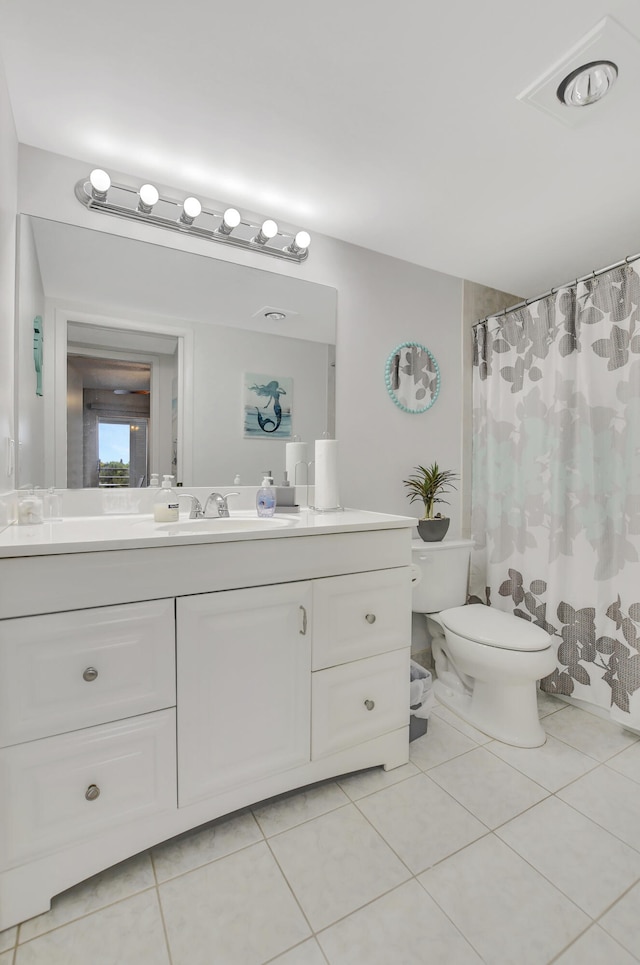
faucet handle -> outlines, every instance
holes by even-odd
[[[189,517],[191,519],[202,518],[204,514],[201,504],[198,498],[192,494],[184,492],[180,492],[178,495],[178,499],[185,497],[189,498],[192,502]]]
[[[240,495],[239,493],[233,492],[223,495],[217,492],[212,492],[207,499],[204,506],[204,514],[206,517],[208,507],[210,502],[215,502],[218,516],[225,518],[229,516],[229,512],[227,502],[227,497],[234,495]]]

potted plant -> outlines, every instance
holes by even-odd
[[[428,467],[420,466],[414,467],[414,473],[402,482],[409,490],[408,497],[411,503],[417,500],[423,501],[424,507],[424,516],[417,522],[420,537],[426,541],[439,541],[443,539],[449,527],[450,519],[434,512],[436,503],[449,503],[442,495],[456,489],[454,482],[458,480],[458,476],[451,470],[440,470],[436,462]]]

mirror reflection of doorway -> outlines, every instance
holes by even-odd
[[[64,370],[56,384],[66,384],[66,393],[59,398],[65,401],[65,411],[57,410],[65,421],[56,423],[64,433],[64,467],[67,489],[147,486],[153,473],[178,475],[180,368],[181,337],[153,331],[144,331],[69,319],[66,323]],[[107,448],[110,435],[120,439],[119,449]]]
[[[84,488],[129,486],[134,487],[147,485],[149,476],[149,434],[151,387],[151,367],[150,363],[75,354],[69,351],[67,359],[67,475],[69,488]]]

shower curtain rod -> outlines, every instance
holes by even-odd
[[[591,278],[595,278],[607,272],[632,263],[640,258],[640,252],[632,256],[628,256],[622,260],[597,271],[593,271],[570,282],[554,287],[540,295],[519,302],[498,312],[491,314],[480,320],[472,326],[473,329],[485,323],[490,319],[494,318],[498,318],[518,309],[523,308],[537,301],[555,294],[560,288],[564,288],[570,285],[576,285]]]

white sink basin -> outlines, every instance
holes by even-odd
[[[172,523],[152,524],[155,534],[178,535],[194,535],[207,533],[258,532],[269,529],[289,527],[293,525],[293,520],[276,517],[238,516],[232,516],[227,518],[185,519]]]

